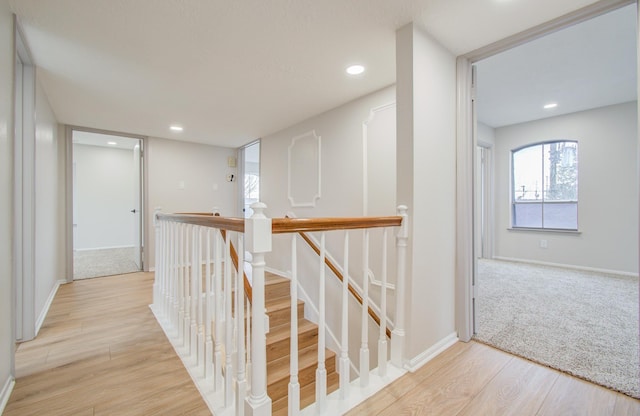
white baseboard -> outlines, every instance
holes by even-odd
[[[122,246],[112,246],[98,247],[90,248],[74,249],[74,251],[80,251],[78,252],[87,251],[103,250],[110,249],[131,248],[135,247],[132,245],[124,245]]]
[[[2,387],[0,391],[0,415],[3,413],[15,384],[15,380],[11,374],[9,376]]]
[[[614,270],[597,268],[582,266],[549,262],[540,261],[524,259],[512,258],[508,257],[494,256],[493,259],[503,261],[532,264],[537,265],[554,267],[575,270],[591,272],[614,275],[630,277],[634,277],[638,278],[639,275],[636,273]]]
[[[414,372],[437,356],[445,350],[454,344],[459,340],[455,331],[438,342],[428,349],[419,354],[405,363],[405,368],[411,372]]]
[[[38,318],[36,322],[35,335],[37,336],[42,325],[47,315],[54,298],[61,284],[67,283],[66,280],[58,280],[55,284],[50,293]]]

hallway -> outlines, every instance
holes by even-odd
[[[153,273],[136,273],[74,282],[60,287],[38,337],[19,346],[16,355],[17,381],[4,415],[125,415],[210,415],[209,411],[148,307],[151,302],[153,279]]]

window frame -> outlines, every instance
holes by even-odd
[[[551,140],[532,143],[512,149],[510,157],[510,217],[510,229],[515,230],[523,230],[555,232],[579,232],[579,183],[578,179],[579,175],[578,140],[563,139],[561,140]],[[546,158],[544,152],[544,146],[555,143],[574,143],[576,147],[576,196],[575,200],[553,200],[545,201],[545,195],[544,166]],[[540,201],[517,201],[516,197],[515,180],[515,168],[514,157],[520,150],[541,146],[542,181],[541,190],[542,197]],[[576,216],[575,228],[545,227],[544,213],[545,211],[545,205],[552,205],[555,204],[575,204]],[[528,204],[541,204],[541,227],[529,226],[519,226],[515,224],[516,218],[516,209],[517,205],[525,205]]]

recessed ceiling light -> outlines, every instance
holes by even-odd
[[[363,73],[365,69],[364,66],[360,65],[351,65],[353,66],[349,66],[346,70],[347,73],[351,75],[358,75]]]
[[[183,131],[183,127],[181,126],[175,125],[171,125],[170,128],[172,131],[179,132]]]
[[[108,141],[107,144],[110,145],[117,145],[117,142],[112,141]]]
[[[551,103],[544,105],[543,109],[551,109],[557,107],[558,104],[556,103]]]

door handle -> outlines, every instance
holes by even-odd
[[[130,212],[132,213],[136,213],[137,212],[136,209],[132,209]]]

